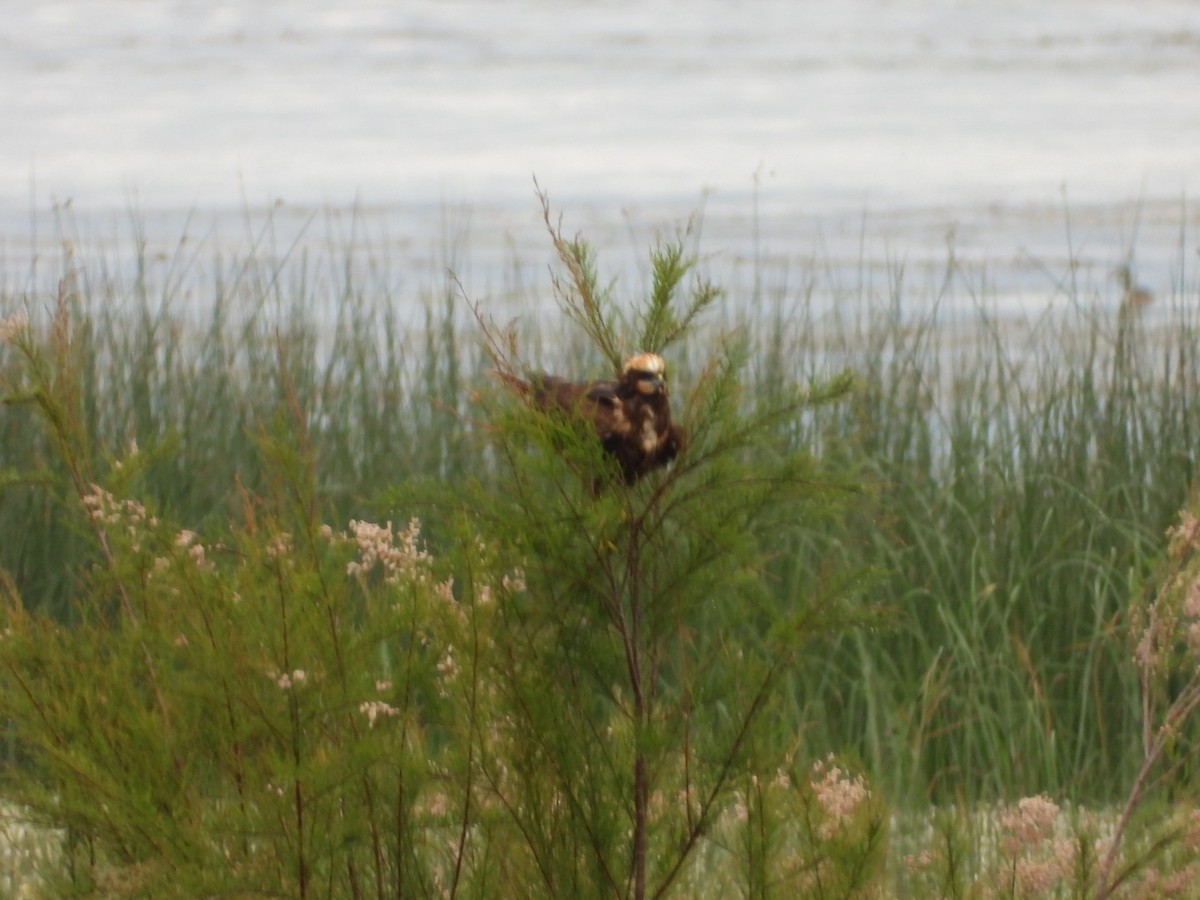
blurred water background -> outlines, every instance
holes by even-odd
[[[4,2],[0,35],[0,285],[12,290],[38,290],[37,266],[68,238],[83,252],[117,253],[130,242],[171,258],[186,236],[200,257],[247,245],[278,255],[361,243],[402,277],[432,280],[451,265],[475,295],[538,289],[550,255],[532,182],[535,175],[571,232],[581,229],[622,273],[636,268],[648,237],[694,219],[702,223],[696,245],[717,277],[742,286],[763,278],[796,281],[819,269],[822,283],[847,284],[876,269],[927,282],[935,294],[950,258],[959,266],[960,298],[986,292],[1000,311],[1054,303],[1066,278],[1081,279],[1098,303],[1115,306],[1121,295],[1109,273],[1125,260],[1156,294],[1181,296],[1195,284],[1197,214],[1189,196],[1200,169],[1200,15],[1189,0],[751,0],[556,0],[367,2],[160,0]]]

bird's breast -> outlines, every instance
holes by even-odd
[[[654,416],[647,416],[643,421],[641,431],[641,444],[642,450],[646,453],[652,453],[657,449],[660,440],[657,429]]]

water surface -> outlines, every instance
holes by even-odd
[[[1105,275],[1119,260],[1133,256],[1141,280],[1168,294],[1189,281],[1197,217],[1188,200],[1200,160],[1200,19],[1190,1],[888,0],[729,3],[722,0],[439,2],[196,2],[192,0],[51,0],[7,7],[0,32],[0,116],[7,126],[0,148],[0,258],[5,284],[20,283],[36,244],[61,235],[52,211],[68,204],[71,234],[102,245],[135,236],[171,249],[182,233],[243,245],[273,209],[279,244],[336,240],[350,217],[400,265],[429,268],[449,240],[464,248],[481,284],[496,284],[513,255],[543,267],[548,254],[531,179],[536,176],[568,222],[626,261],[649,235],[704,210],[703,248],[726,261],[757,259],[789,268],[816,264],[847,279],[864,264],[907,267],[932,279],[950,255],[974,266],[1004,303],[1045,302],[1072,255],[1104,299],[1114,299]]]

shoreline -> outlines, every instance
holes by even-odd
[[[813,287],[836,309],[839,295],[866,291],[885,295],[900,278],[926,295],[946,295],[952,270],[954,291],[969,302],[950,301],[969,314],[982,296],[1003,316],[1039,315],[1061,294],[1092,296],[1098,308],[1116,308],[1121,298],[1111,270],[1132,260],[1136,279],[1161,298],[1194,290],[1193,254],[1200,254],[1200,210],[1183,197],[1074,204],[1068,201],[981,207],[929,205],[848,212],[808,213],[766,193],[746,205],[699,194],[692,203],[578,204],[550,193],[552,215],[560,216],[565,234],[579,233],[596,249],[603,269],[615,275],[619,290],[637,291],[645,276],[645,246],[691,229],[686,243],[710,278],[747,299],[794,292],[799,284]],[[220,260],[253,259],[285,270],[301,258],[380,270],[411,287],[434,289],[451,271],[469,293],[505,297],[546,294],[552,251],[532,189],[528,204],[376,204],[366,201],[337,205],[276,202],[241,207],[89,209],[69,201],[22,212],[0,210],[0,288],[9,293],[40,292],[69,247],[76,264],[133,276],[136,265],[149,261],[179,276],[181,268],[202,282]]]

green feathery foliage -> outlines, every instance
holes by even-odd
[[[830,526],[857,494],[856,487],[804,450],[780,444],[780,427],[846,395],[853,381],[846,375],[814,386],[784,385],[770,403],[753,402],[743,389],[748,350],[743,339],[713,339],[708,362],[686,393],[676,393],[674,414],[689,429],[689,446],[669,468],[628,487],[603,451],[589,420],[575,420],[500,392],[484,401],[490,441],[501,467],[496,480],[473,482],[464,506],[477,532],[493,535],[507,564],[521,568],[528,591],[518,601],[500,608],[498,684],[507,698],[523,765],[509,776],[507,807],[516,815],[530,872],[536,872],[547,895],[650,897],[665,895],[684,879],[703,845],[751,777],[770,779],[796,735],[779,740],[772,716],[780,683],[801,665],[814,638],[858,623],[864,617],[843,589],[852,584],[831,569],[808,591],[780,603],[769,585],[770,563],[792,531]],[[605,311],[613,292],[598,293],[590,248],[580,241],[566,242],[550,229],[570,284],[557,292],[564,311],[609,359],[636,339],[612,324],[642,322],[639,349],[661,349],[682,336],[717,293],[705,283],[682,299],[675,290],[688,269],[679,246],[655,253],[653,289],[643,307]],[[514,374],[511,336],[488,335],[497,367]]]

